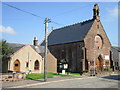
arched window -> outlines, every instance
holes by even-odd
[[[97,35],[95,37],[95,47],[99,49],[101,49],[103,45],[103,40],[101,36]]]
[[[39,62],[40,61],[36,60],[34,65],[34,69],[37,70],[39,70]]]

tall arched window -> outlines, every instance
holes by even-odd
[[[34,65],[34,69],[37,70],[39,70],[39,62],[40,61],[36,60]]]

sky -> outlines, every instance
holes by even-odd
[[[52,21],[54,21],[49,23],[49,32],[51,31],[52,27],[55,29],[68,25],[74,24],[75,23],[82,22],[87,20],[92,19],[93,15],[93,10],[92,10],[95,3],[98,3],[100,10],[100,18],[101,22],[110,41],[113,46],[118,46],[118,3],[116,2],[3,2],[5,3],[14,6],[23,10],[26,11],[30,12],[39,16],[43,18],[36,17],[32,15],[18,10],[14,8],[9,7],[2,3],[2,23],[0,26],[0,32],[2,35],[2,39],[7,40],[7,42],[12,43],[31,44],[33,44],[33,38],[36,37],[38,38],[39,43],[44,39],[45,33],[45,27],[44,20],[47,16]]]

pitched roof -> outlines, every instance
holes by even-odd
[[[120,47],[114,46],[111,47],[113,48],[120,52]]]
[[[31,47],[43,57],[44,57],[44,46],[37,46],[31,45]]]
[[[8,54],[11,55],[19,50],[27,44],[23,44],[11,43],[7,43],[9,47],[12,47],[13,49],[13,53]],[[43,57],[44,55],[44,46],[38,46],[30,45],[35,51]]]
[[[63,27],[58,29],[53,30],[49,35],[48,38],[48,45],[52,45],[66,43],[74,42],[81,41],[84,39],[88,32],[94,21],[94,19],[92,19],[82,22],[78,23],[68,26]],[[44,45],[44,41],[40,44],[43,45]]]
[[[8,43],[7,42],[8,46],[12,47],[14,52],[18,51],[20,49],[25,46],[25,44],[21,44],[13,43]]]

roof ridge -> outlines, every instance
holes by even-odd
[[[24,44],[16,43],[7,43],[9,44],[20,45],[26,45],[28,44]]]
[[[114,47],[118,47],[119,49],[120,46],[111,46]]]
[[[95,20],[93,19],[90,19],[80,22],[69,25],[59,28],[53,30],[53,31],[61,29],[71,27],[69,26],[73,26],[79,24],[83,24],[90,21]]]
[[[27,44],[15,43],[9,43],[7,44],[19,45],[30,45],[32,44]]]

